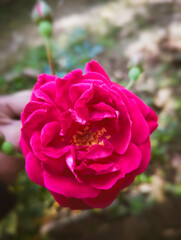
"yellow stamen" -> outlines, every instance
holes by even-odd
[[[107,134],[106,139],[110,139],[111,137],[112,136],[108,135]]]
[[[77,146],[87,146],[91,147],[93,145],[104,145],[104,141],[102,139],[100,142],[100,138],[108,131],[103,127],[102,129],[94,131],[93,133],[87,125],[83,130],[80,130],[76,132],[77,133],[73,135],[72,143],[76,145]],[[112,136],[109,136],[111,135],[105,136],[107,140],[108,139]]]

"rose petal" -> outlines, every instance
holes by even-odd
[[[49,157],[53,158],[57,158],[55,159],[59,158],[69,151],[70,147],[70,146],[65,144],[65,143],[62,142],[61,144],[60,141],[57,145],[57,147],[55,144],[55,147],[53,143],[52,146],[47,147],[43,148],[42,147],[42,151],[41,149],[42,153]]]
[[[116,171],[105,174],[98,175],[94,175],[86,176],[85,181],[91,186],[96,189],[106,190],[112,188],[113,186],[117,181],[119,179],[125,176],[118,170]]]
[[[67,174],[66,176],[60,175],[51,175],[46,172],[44,172],[44,177],[45,187],[46,187],[51,191],[55,192],[69,198],[76,198],[80,199],[90,197],[88,198],[93,198],[97,196],[98,195],[100,191],[95,189],[84,183],[80,183],[75,179],[73,175],[69,175]]]
[[[25,167],[27,173],[30,179],[34,182],[42,186],[44,186],[43,173],[43,171],[41,165],[39,161],[34,155],[33,153],[29,152],[29,153],[26,158]]]
[[[60,115],[60,124],[61,130],[59,134],[60,136],[64,136],[69,128],[70,128],[72,123],[71,112],[68,110],[64,112]]]
[[[22,114],[21,115],[21,120],[24,125],[25,121],[31,118],[31,114],[32,116],[36,115],[36,111],[44,110],[45,113],[46,111],[46,109],[50,106],[46,103],[41,103],[32,101],[30,102],[26,105]],[[38,111],[37,113],[39,113]]]
[[[51,81],[45,84],[40,87],[40,90],[46,94],[53,102],[55,101],[56,91],[56,86],[55,81]]]
[[[150,108],[150,111],[146,118],[146,120],[148,124],[150,130],[150,134],[158,127],[158,123],[156,122],[158,122],[158,118],[155,112]]]
[[[39,89],[38,90],[34,90],[32,94],[32,100],[38,103],[40,103],[43,104],[41,103],[53,104],[53,102],[51,98],[45,93]]]
[[[93,145],[87,153],[85,154],[85,158],[88,159],[92,159],[103,158],[107,157],[111,155],[113,151],[113,147],[111,143],[109,141],[105,140],[104,141],[104,145]]]
[[[26,159],[26,157],[30,151],[30,149],[26,143],[24,139],[22,134],[21,133],[20,142],[19,143],[22,150],[23,154],[25,157]]]
[[[83,79],[82,81],[86,83],[92,83],[96,84],[95,83],[99,85],[103,85],[101,84],[105,83],[109,85],[111,84],[109,83],[111,83],[109,79],[108,79],[103,75],[101,73],[95,72],[87,72],[84,76],[83,74]]]
[[[77,69],[73,70],[69,73],[64,76],[63,79],[69,80],[76,79],[77,81],[81,81],[82,79],[83,72],[82,69]]]
[[[52,104],[51,105],[49,104],[39,103],[38,109],[36,110],[34,103],[32,104],[28,104],[27,107],[23,113],[22,119],[23,123],[23,127],[26,125],[32,125],[31,130],[33,130],[33,128],[37,128],[37,126],[40,130],[42,126],[48,122],[55,121],[59,121],[60,119],[60,113],[56,106]],[[25,119],[24,120],[25,114],[27,115]]]
[[[64,171],[65,171],[67,166],[66,163],[64,155],[63,157],[61,157],[58,159],[50,159],[46,161],[44,161],[42,162],[42,166],[45,171],[50,174],[62,174],[63,172]]]
[[[69,89],[69,97],[72,102],[74,102],[79,99],[84,92],[90,88],[90,83],[86,83],[80,82],[81,83],[73,84],[71,85]]]
[[[90,207],[86,204],[85,203],[82,199],[71,198],[67,198],[62,195],[58,194],[54,192],[50,191],[53,196],[58,203],[63,207],[68,207],[73,210],[80,209],[84,210],[86,209],[90,209]]]
[[[129,111],[130,117],[132,121],[132,142],[134,142],[136,144],[140,144],[144,143],[146,139],[147,139],[150,134],[149,128],[147,123],[139,109],[135,101],[131,99],[129,102]]]
[[[105,84],[94,84],[94,96],[92,100],[93,104],[96,104],[100,102],[103,102],[108,105],[112,106],[113,100],[117,101],[121,101],[120,97],[118,93],[114,91],[111,91],[111,88],[104,83]]]
[[[68,167],[73,174],[74,174],[75,162],[75,150],[73,146],[71,144],[70,149],[67,153],[66,156],[66,162]]]
[[[151,153],[151,149],[150,138],[149,138],[141,145],[139,145],[139,148],[141,152],[142,156],[141,162],[138,168],[135,172],[137,175],[140,174],[145,171],[147,167],[150,160]]]
[[[86,73],[91,72],[95,72],[99,73],[104,76],[105,76],[108,81],[109,84],[111,84],[111,82],[107,74],[100,64],[93,60],[91,62],[87,63],[85,67],[85,71]]]
[[[94,163],[90,165],[89,166],[84,163],[86,162],[82,162],[77,168],[76,166],[76,173],[78,170],[78,173],[85,175],[100,175],[108,173],[115,172],[120,170],[120,166],[118,164],[114,163],[107,163],[109,164],[102,163],[104,164],[98,163]],[[102,160],[103,162],[103,159]]]
[[[135,175],[131,174],[127,174],[125,177],[117,181],[116,183],[111,189],[107,190],[102,190],[100,194],[95,198],[88,198],[84,199],[84,202],[88,205],[93,208],[104,208],[111,204],[113,201],[117,196],[121,189],[122,189],[128,186],[134,181],[135,177]]]
[[[92,110],[89,110],[89,120],[94,121],[99,121],[105,118],[116,118],[116,110],[110,106],[102,102],[101,102],[97,104],[95,104],[91,106]]]
[[[46,123],[47,113],[45,110],[38,110],[31,114],[24,123],[22,129],[21,129],[24,140],[26,142],[27,146],[30,146],[30,141],[33,130],[34,131],[41,129],[44,124],[44,120]]]
[[[54,81],[52,82],[56,81],[56,76],[55,75],[41,74],[38,76],[38,80],[34,87],[33,91],[33,93],[35,89],[36,90],[40,88],[40,87],[48,82],[50,82]],[[33,100],[32,98],[31,100]]]
[[[131,143],[130,144],[127,150],[124,154],[125,155],[116,155],[114,159],[119,164],[121,171],[121,173],[126,174],[131,172],[139,167],[141,160],[142,156],[140,151],[138,147],[135,144]]]
[[[110,141],[114,147],[115,151],[120,154],[124,154],[126,151],[130,143],[131,137],[131,122],[130,120],[125,118],[125,115],[122,119],[120,115],[121,122],[119,123],[120,127],[119,131],[112,130],[111,132],[108,132],[110,136],[111,136]]]
[[[30,140],[30,144],[32,151],[37,158],[41,161],[45,161],[49,159],[51,159],[43,154],[41,146],[40,133],[39,131],[35,131],[32,136]]]
[[[69,98],[69,89],[71,85],[77,83],[81,80],[82,76],[82,71],[81,69],[77,69],[66,75],[63,79],[59,78],[57,78],[56,83],[56,97],[55,101],[58,106],[63,110],[66,110],[72,106],[71,102]]]
[[[54,121],[52,122],[48,122],[50,123],[45,124],[41,131],[41,135],[40,137],[42,146],[44,146],[44,147],[54,139],[57,134],[58,136],[60,129],[60,124],[58,122]]]
[[[92,83],[89,88],[85,91],[75,103],[74,107],[74,111],[71,111],[73,119],[77,122],[81,124],[85,124],[88,119],[88,107],[86,105],[92,98],[94,94],[94,89]]]
[[[139,98],[133,93],[126,89],[122,86],[117,83],[114,82],[113,84],[113,88],[116,87],[116,88],[119,92],[121,97],[124,99],[125,103],[129,102],[129,99],[131,99],[135,100],[140,110],[144,117],[146,117],[148,115],[149,111],[149,107]]]

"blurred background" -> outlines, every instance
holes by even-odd
[[[54,34],[52,47],[57,76],[61,76],[75,68],[84,68],[86,62],[92,59],[97,60],[107,71],[112,81],[125,85],[128,80],[128,70],[131,63],[135,63],[143,69],[143,73],[132,89],[137,95],[156,111],[159,117],[159,129],[151,136],[152,146],[152,157],[146,172],[137,177],[134,184],[120,193],[118,199],[109,207],[103,210],[79,211],[74,211],[58,206],[48,191],[30,181],[23,170],[15,182],[10,186],[10,190],[16,194],[17,200],[15,207],[0,223],[0,239],[37,240],[72,240],[76,239],[83,240],[95,239],[114,240],[181,240],[181,123],[181,26],[181,0],[175,0],[46,0],[53,10],[54,16],[53,30]],[[36,82],[38,74],[43,72],[50,73],[50,69],[47,61],[42,39],[30,17],[31,12],[36,2],[35,0],[0,0],[0,91],[1,95],[16,92],[23,89],[31,89]]]

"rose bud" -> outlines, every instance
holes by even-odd
[[[4,141],[2,144],[0,149],[2,153],[4,153],[6,155],[13,155],[15,152],[15,148],[13,144],[7,141]]]
[[[44,37],[48,37],[49,38],[52,34],[52,24],[50,22],[46,21],[41,21],[38,26],[39,31],[42,36]]]
[[[129,79],[134,82],[135,81],[138,79],[141,73],[141,69],[140,68],[135,66],[136,67],[133,67],[129,70],[128,75],[129,75]]]
[[[35,23],[40,24],[38,23],[44,20],[48,20],[46,21],[52,22],[52,11],[48,4],[43,1],[38,1],[38,2],[32,12],[32,18]]]
[[[30,102],[26,106],[21,116],[22,125],[20,145],[26,160],[25,168],[30,179],[36,183],[47,188],[56,200],[61,206],[75,209],[104,208],[111,204],[121,190],[133,183],[135,177],[145,171],[150,160],[151,147],[150,142],[150,134],[158,127],[157,123],[158,119],[154,111],[133,93],[116,83],[111,81],[103,68],[96,61],[92,61],[86,64],[85,75],[81,69],[77,69],[69,73],[62,78],[45,74],[40,75],[33,89]]]

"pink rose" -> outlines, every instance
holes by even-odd
[[[84,76],[82,70],[77,69],[68,74],[62,79],[57,77],[44,74],[40,75],[32,93],[31,100],[26,106],[22,115],[22,132],[20,144],[26,159],[26,170],[28,175],[32,181],[47,188],[61,206],[68,207],[74,209],[103,208],[111,204],[118,194],[120,190],[126,187],[132,183],[137,175],[143,172],[146,168],[150,159],[150,135],[157,127],[157,117],[153,110],[132,93],[116,83],[111,82],[108,76],[102,67],[96,61],[91,61],[86,66]]]

